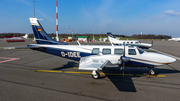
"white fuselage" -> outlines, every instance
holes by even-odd
[[[180,37],[178,38],[167,39],[169,40],[167,41],[175,41],[180,42]]]
[[[153,46],[152,44],[142,43],[140,41],[136,40],[119,40],[115,38],[108,36],[110,43],[117,45],[121,44],[121,45],[125,44],[134,45],[140,47],[149,48]]]
[[[88,46],[90,45],[85,46],[81,45],[44,45],[38,44],[38,48],[39,47],[47,47],[47,52],[58,55],[62,57],[71,59],[79,61],[81,57],[86,57],[94,55],[94,57],[99,56],[103,59],[108,59],[110,62],[108,64],[116,65],[119,64],[119,60],[123,53],[124,46],[106,46],[94,45]],[[139,66],[158,66],[168,64],[173,62],[176,61],[175,59],[161,54],[148,52],[144,51],[137,47],[131,46],[125,46],[125,56],[130,58],[130,62],[126,64],[131,64]],[[37,44],[31,44],[32,46],[34,45],[36,46]],[[31,47],[30,45],[29,47]]]

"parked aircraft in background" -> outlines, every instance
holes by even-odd
[[[137,46],[143,49],[148,49],[152,47],[153,45],[153,41],[152,44],[144,43],[139,42],[141,41],[135,40],[120,40],[114,37],[112,33],[108,32],[107,35],[108,33],[108,37],[111,44],[116,45],[123,45],[123,44]]]
[[[167,39],[169,40],[167,41],[175,41],[180,42],[180,37],[178,38]]]
[[[4,36],[4,41],[9,42],[25,42],[25,38],[26,40],[28,38],[28,34],[26,34],[26,35],[18,37],[14,36]]]
[[[22,36],[22,38],[27,39],[28,39],[28,34],[24,34],[26,35]]]
[[[154,67],[169,64],[177,60],[173,58],[168,56],[156,53],[152,53],[146,52],[135,46],[117,46],[87,45],[88,46],[82,45],[68,45],[67,43],[59,42],[54,40],[49,36],[47,34],[37,19],[38,18],[30,18],[30,22],[36,39],[37,44],[32,44],[26,45],[31,49],[44,52],[66,58],[74,60],[79,61],[79,68],[77,69],[84,70],[91,70],[92,72],[92,77],[95,78],[99,78],[100,76],[99,71],[100,71],[107,67],[118,66],[119,68],[119,66],[124,70],[125,65],[126,66],[137,67],[147,67],[151,69],[150,72],[151,75],[155,75],[155,71],[153,69]]]

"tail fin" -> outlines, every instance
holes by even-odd
[[[108,38],[111,44],[116,44],[119,40],[116,39],[111,32],[107,32],[108,36]]]
[[[23,36],[22,37],[26,39],[28,38],[28,34],[26,34]]]
[[[107,32],[108,37],[115,38],[111,32]]]
[[[30,21],[34,34],[37,44],[47,44],[62,45],[68,45],[68,43],[59,42],[51,38],[45,31],[37,19],[38,18],[30,18],[29,17]]]

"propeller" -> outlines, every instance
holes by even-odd
[[[121,60],[123,64],[123,69],[122,67],[123,71],[123,76],[124,78],[124,74],[125,62],[126,62],[130,60],[130,58],[125,56],[125,43],[122,45],[124,45],[123,56],[120,57],[119,62]],[[121,64],[121,63],[120,62],[120,64]]]
[[[152,45],[153,47],[153,39],[151,43]]]

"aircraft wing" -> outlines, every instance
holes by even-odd
[[[109,61],[109,60],[101,58],[100,56],[91,56],[89,57],[84,57],[80,59],[79,68],[79,69],[84,70],[102,70]]]

